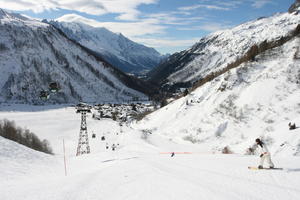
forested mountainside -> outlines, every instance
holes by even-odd
[[[36,103],[41,102],[40,97],[41,92],[49,93],[50,97],[46,102],[53,103],[66,103],[82,101],[91,102],[113,101],[114,102],[128,100],[135,98],[145,99],[147,97],[142,93],[149,94],[155,90],[136,78],[127,75],[114,67],[88,49],[68,38],[60,31],[51,25],[16,14],[0,10],[0,70],[1,74],[0,85],[1,92],[0,97],[0,102]],[[58,93],[53,93],[49,92],[49,85],[53,83],[60,86]]]

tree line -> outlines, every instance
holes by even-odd
[[[49,141],[45,140],[41,140],[33,133],[30,130],[17,127],[14,121],[10,121],[6,119],[2,120],[0,120],[0,136],[26,146],[32,149],[43,152],[49,154],[53,154],[52,148],[51,147]]]

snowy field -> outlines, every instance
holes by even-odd
[[[163,200],[176,199],[180,200],[219,199],[237,200],[244,199],[299,199],[300,193],[300,157],[281,154],[273,156],[275,166],[285,168],[281,170],[248,170],[246,166],[257,166],[260,159],[256,156],[247,156],[239,153],[227,155],[213,152],[204,145],[172,140],[165,135],[155,133],[146,136],[138,129],[139,125],[125,125],[121,127],[115,122],[108,120],[95,121],[90,114],[87,119],[89,136],[95,132],[96,138],[89,138],[92,154],[75,157],[80,125],[80,115],[75,113],[75,109],[71,107],[55,106],[50,107],[26,106],[0,106],[0,119],[14,120],[18,126],[26,127],[43,139],[49,140],[56,155],[52,156],[37,152],[0,137],[0,200],[57,200],[119,200],[123,199],[138,200]],[[62,140],[65,139],[67,160],[67,176],[64,175],[63,153]],[[106,143],[110,145],[119,143],[117,151],[105,150]],[[167,152],[187,152],[170,157]],[[100,136],[106,136],[106,141],[101,141]],[[299,128],[292,133],[300,135]]]

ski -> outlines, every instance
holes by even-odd
[[[263,168],[253,167],[249,166],[248,169],[253,170],[283,170],[283,168]]]

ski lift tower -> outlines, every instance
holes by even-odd
[[[86,115],[87,113],[91,113],[91,106],[81,103],[76,106],[76,113],[81,113],[81,125],[80,129],[78,145],[77,150],[76,156],[83,155],[81,154],[86,154],[90,153],[90,148],[88,139],[87,124],[86,119]]]

